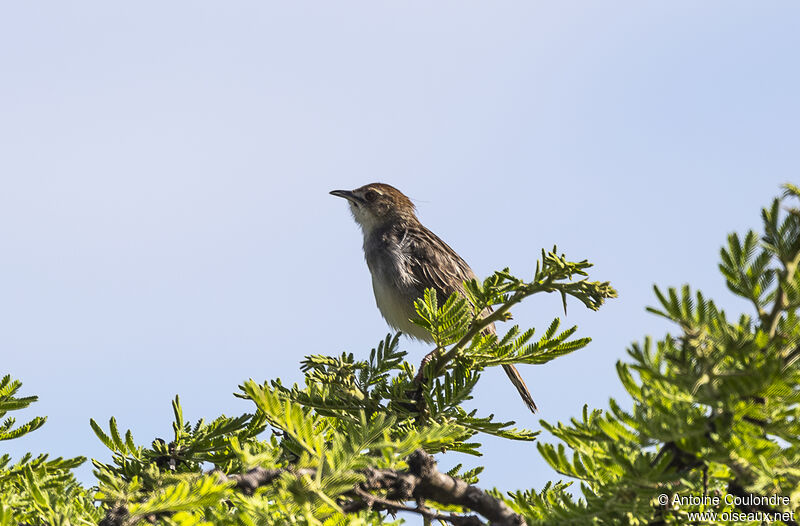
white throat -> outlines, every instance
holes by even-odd
[[[379,224],[374,215],[364,209],[363,206],[360,206],[352,202],[349,202],[351,212],[355,221],[362,230],[365,239],[370,235]]]

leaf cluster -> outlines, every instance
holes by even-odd
[[[59,510],[62,523],[97,523],[101,518],[105,526],[128,526],[142,522],[189,525],[202,524],[385,524],[393,522],[390,512],[405,510],[447,521],[472,521],[467,508],[430,499],[413,504],[392,501],[395,489],[375,487],[375,475],[401,477],[410,470],[409,459],[423,451],[439,454],[449,451],[480,455],[480,435],[491,435],[514,440],[533,441],[538,434],[465,408],[484,368],[509,364],[541,364],[586,346],[589,338],[573,338],[576,327],[561,330],[558,318],[536,339],[534,330],[512,326],[501,339],[485,330],[490,325],[510,318],[510,307],[535,294],[554,292],[576,298],[591,309],[615,294],[608,284],[587,281],[588,262],[572,263],[554,252],[544,252],[531,281],[520,280],[504,269],[482,282],[465,283],[466,297],[454,295],[439,306],[434,290],[428,290],[417,306],[420,320],[437,343],[431,359],[416,367],[400,347],[399,334],[388,336],[362,359],[349,352],[333,356],[311,355],[300,365],[305,377],[302,385],[285,386],[280,380],[243,382],[236,396],[250,401],[254,411],[235,417],[221,416],[211,421],[186,422],[179,397],[172,402],[174,420],[170,436],[141,444],[112,417],[105,427],[91,419],[93,432],[110,451],[110,461],[92,460],[97,486],[89,491],[76,484],[69,470],[84,459],[69,461],[26,458],[0,474],[0,481],[14,480],[16,496],[0,512],[27,499],[30,514],[14,514],[12,522],[59,522],[40,510]],[[6,378],[0,385],[0,411],[23,408],[36,398],[13,398],[19,385]],[[0,437],[15,438],[44,424],[44,418],[16,427],[11,419],[0,430]],[[482,466],[457,466],[449,474],[468,483],[477,483]],[[85,507],[80,515],[73,506]]]
[[[690,513],[707,511],[770,512],[797,512],[800,506],[800,372],[797,360],[800,350],[800,327],[796,312],[800,299],[800,214],[787,200],[800,197],[799,189],[788,184],[786,195],[762,211],[763,231],[760,236],[752,231],[741,237],[732,233],[722,249],[719,268],[730,291],[751,303],[755,312],[730,318],[715,302],[687,286],[654,290],[659,305],[648,310],[675,323],[680,334],[633,344],[628,351],[630,362],[617,364],[617,374],[633,402],[628,410],[611,398],[608,411],[585,409],[581,418],[554,425],[543,422],[544,427],[562,441],[558,444],[538,444],[540,452],[556,471],[581,481],[582,499],[574,502],[557,493],[558,508],[547,518],[538,518],[530,523],[593,524],[687,524]],[[791,505],[760,508],[731,505],[733,497],[783,495],[791,498]],[[658,496],[717,496],[723,503],[715,507],[707,504],[676,506],[659,504]]]
[[[84,457],[65,459],[60,457],[51,459],[46,454],[35,456],[27,454],[15,462],[7,453],[0,457],[0,526],[41,523],[54,524],[68,524],[72,522],[94,523],[102,517],[102,512],[95,507],[88,491],[79,485],[71,470],[86,461]],[[36,396],[16,397],[22,383],[7,374],[0,381],[0,418],[5,418],[0,426],[0,441],[18,438],[41,427],[47,419],[43,417],[36,417],[25,423],[15,427],[16,419],[6,415],[10,412],[25,409],[37,400]]]

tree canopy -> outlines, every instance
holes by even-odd
[[[28,524],[128,526],[144,522],[175,525],[348,524],[393,524],[405,520],[458,525],[499,524],[759,524],[765,521],[794,525],[800,502],[800,321],[796,315],[800,300],[800,187],[785,185],[785,193],[763,209],[761,233],[731,234],[721,251],[719,269],[732,293],[749,301],[753,312],[729,315],[698,290],[688,287],[654,288],[657,306],[647,309],[672,323],[676,333],[631,344],[626,361],[617,363],[617,374],[632,401],[622,403],[610,398],[607,409],[589,409],[567,423],[540,422],[559,442],[535,444],[552,469],[565,478],[537,489],[481,488],[480,463],[441,472],[434,459],[450,450],[478,457],[486,434],[517,441],[535,441],[539,432],[463,409],[485,369],[506,364],[543,364],[586,347],[591,340],[554,317],[542,331],[512,325],[501,337],[484,330],[490,323],[509,320],[511,307],[538,294],[553,293],[595,311],[617,293],[609,283],[589,279],[590,262],[570,260],[556,249],[543,251],[530,280],[513,277],[507,269],[466,285],[467,297],[438,298],[431,289],[417,302],[418,324],[431,333],[436,351],[419,365],[408,360],[397,334],[389,335],[367,354],[309,355],[302,361],[303,385],[284,385],[280,379],[243,381],[235,395],[252,402],[252,413],[186,423],[178,396],[173,400],[174,422],[168,439],[138,442],[131,430],[122,431],[113,417],[106,425],[91,421],[91,428],[112,454],[110,463],[92,459],[97,485],[85,488],[71,471],[86,460],[26,455],[19,459],[0,456],[0,526]],[[21,383],[7,375],[0,382],[0,417],[33,404],[36,396],[18,396]],[[46,424],[41,416],[20,425],[10,416],[0,426],[0,440],[15,439]],[[485,318],[474,315],[489,308],[493,311]]]

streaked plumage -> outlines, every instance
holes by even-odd
[[[364,254],[372,277],[373,289],[379,310],[390,326],[420,340],[431,342],[430,334],[409,320],[417,316],[414,306],[414,300],[422,296],[426,288],[433,288],[442,301],[455,292],[465,295],[463,282],[476,277],[470,267],[456,252],[435,234],[420,223],[416,216],[413,203],[403,194],[392,186],[380,183],[373,183],[351,191],[336,190],[330,193],[347,199],[355,220],[362,229],[364,237]],[[536,406],[520,374],[513,365],[504,365],[504,370],[531,411],[536,411]],[[496,328],[492,325],[487,329],[494,333]]]

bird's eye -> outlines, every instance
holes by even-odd
[[[364,194],[364,198],[369,202],[370,202],[374,201],[377,197],[378,193],[373,190],[369,190]]]

